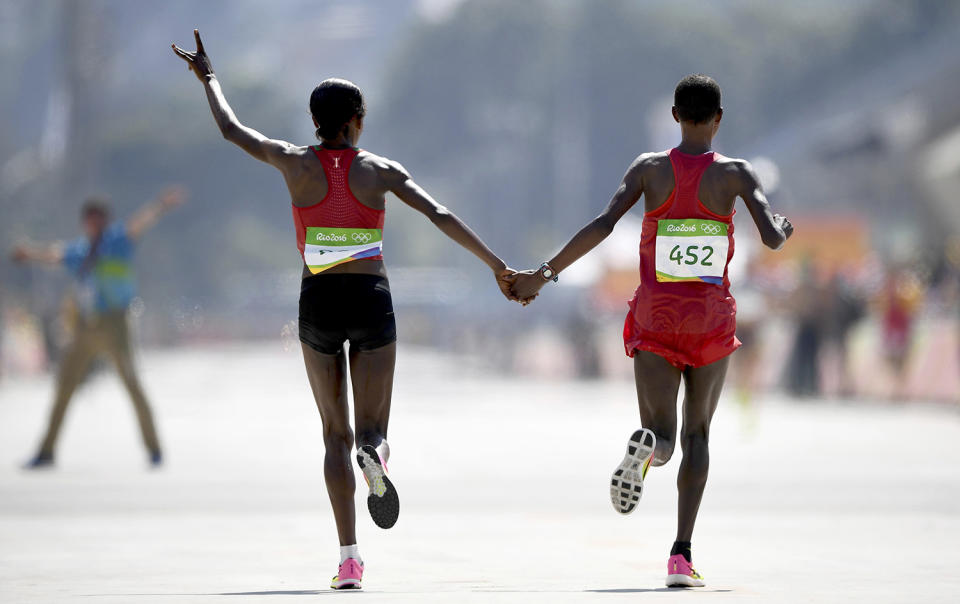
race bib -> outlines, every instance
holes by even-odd
[[[682,219],[678,220],[659,220],[656,241],[656,273],[658,282],[704,282],[718,285],[722,284],[729,246],[728,233],[728,225],[719,221],[696,219]]]
[[[354,260],[379,256],[382,252],[382,231],[378,229],[366,229],[315,227],[306,227],[304,250],[304,260],[311,273],[316,274],[342,263]]]

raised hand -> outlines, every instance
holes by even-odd
[[[162,191],[158,198],[160,204],[164,210],[171,210],[181,205],[186,201],[187,195],[186,191],[183,187],[177,186],[171,186]]]
[[[793,233],[794,229],[792,224],[786,217],[779,214],[774,214],[774,222],[784,233],[788,240]]]
[[[531,269],[519,272],[513,280],[511,291],[518,301],[525,306],[534,300],[539,294],[540,289],[547,283],[539,273],[539,271]]]
[[[172,49],[175,54],[187,62],[189,68],[198,78],[201,82],[205,81],[206,77],[214,74],[211,62],[205,52],[204,47],[197,29],[194,32],[197,50],[193,53],[180,48],[172,43]]]

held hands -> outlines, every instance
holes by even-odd
[[[536,296],[536,294],[528,297],[519,297],[512,291],[515,286],[516,279],[523,274],[509,267],[506,267],[498,271],[494,272],[498,287],[503,295],[509,300],[517,302],[524,306],[530,303]]]
[[[528,305],[539,295],[539,291],[546,282],[539,274],[538,270],[517,271],[511,268],[507,267],[495,273],[497,284],[501,292],[509,300],[517,302],[524,306]]]
[[[188,63],[188,68],[198,77],[201,82],[205,82],[207,77],[214,75],[214,73],[211,62],[205,52],[204,47],[197,29],[194,32],[197,50],[193,53],[180,48],[174,44],[171,45],[174,53]]]

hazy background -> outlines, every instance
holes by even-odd
[[[716,150],[755,161],[776,210],[793,218],[799,234],[779,256],[761,252],[745,211],[738,219],[738,267],[732,269],[744,325],[769,317],[749,340],[767,361],[746,380],[751,388],[786,386],[792,354],[803,347],[804,312],[816,345],[802,354],[823,369],[816,390],[957,400],[957,274],[960,263],[960,209],[954,196],[960,175],[960,4],[950,1],[861,0],[778,3],[750,0],[713,2],[422,0],[136,2],[101,0],[74,2],[8,0],[0,4],[0,239],[5,249],[26,238],[42,241],[75,237],[79,205],[89,193],[107,194],[121,219],[172,182],[187,186],[191,199],[144,238],[137,259],[141,298],[132,306],[140,339],[148,348],[251,337],[293,346],[299,269],[287,194],[279,174],[220,139],[199,84],[169,49],[171,41],[193,48],[192,28],[199,27],[226,94],[243,122],[270,136],[306,145],[314,141],[306,101],[321,79],[338,75],[357,82],[367,96],[368,116],[361,146],[402,162],[423,186],[477,230],[492,247],[517,269],[536,266],[605,205],[628,164],[640,152],[674,146],[679,132],[669,115],[673,86],[686,73],[703,72],[719,79],[726,108]],[[500,299],[486,268],[435,230],[429,222],[391,198],[385,246],[403,342],[458,352],[497,370],[583,377],[628,377],[630,370],[618,338],[627,301],[636,285],[639,211],[627,217],[604,248],[574,267],[532,307],[523,310]],[[63,271],[22,267],[0,260],[3,367],[7,373],[42,371],[56,354],[58,311],[71,283]],[[886,317],[897,302],[907,310],[911,334],[903,391],[870,377],[883,358]],[[850,359],[852,377],[836,376],[837,355]],[[835,309],[842,327],[820,321]],[[848,319],[835,307],[849,297]]]

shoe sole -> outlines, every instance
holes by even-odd
[[[628,442],[627,452],[623,460],[613,474],[611,479],[610,496],[614,509],[619,513],[625,515],[632,513],[635,509],[643,493],[643,476],[655,450],[656,438],[652,431],[645,429],[635,431]]]
[[[331,584],[331,589],[336,590],[357,590],[361,589],[361,580],[357,579],[348,579],[338,583]]]
[[[358,450],[357,457],[358,464],[363,472],[370,489],[367,500],[368,510],[375,524],[381,528],[388,529],[396,524],[399,514],[399,499],[396,489],[385,473],[376,450],[371,445],[365,445]]]
[[[701,587],[705,586],[705,581],[697,579],[684,574],[671,574],[668,575],[665,583],[667,587]]]

